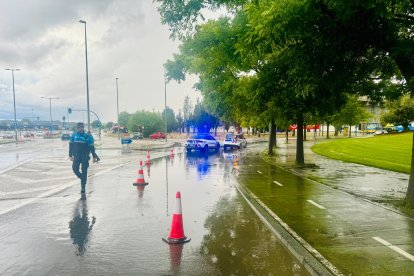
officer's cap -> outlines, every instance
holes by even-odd
[[[78,122],[76,125],[77,128],[82,127],[84,127],[84,123],[82,122]]]

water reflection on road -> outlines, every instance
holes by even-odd
[[[234,188],[234,175],[239,174],[244,163],[242,151],[211,153],[197,153],[185,154],[177,150],[173,157],[167,152],[164,157],[153,160],[143,168],[145,179],[149,184],[144,187],[135,187],[131,184],[137,179],[138,162],[132,162],[89,178],[86,197],[80,197],[78,185],[44,200],[39,200],[8,215],[8,224],[0,224],[0,248],[6,248],[0,252],[0,274],[25,275],[41,274],[106,275],[290,275],[309,275],[259,219]],[[184,229],[191,241],[184,245],[167,245],[160,239],[169,234],[177,190],[181,191]],[[26,231],[25,225],[31,226]]]
[[[76,245],[76,255],[83,255],[86,249],[86,245],[88,241],[88,237],[96,221],[96,217],[88,218],[88,210],[86,198],[85,194],[83,194],[81,199],[77,203],[74,210],[74,214],[73,219],[69,222],[70,236],[72,240],[74,245]]]

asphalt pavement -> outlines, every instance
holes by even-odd
[[[377,202],[391,197],[402,198],[408,182],[408,175],[328,159],[314,154],[310,151],[313,141],[305,142],[305,161],[308,165],[300,168],[294,166],[295,148],[294,138],[286,145],[284,139],[278,139],[276,164],[270,164],[257,154],[267,146],[254,143],[265,141],[261,139],[248,139],[248,150],[231,152],[228,156],[234,161],[233,169],[239,190],[252,207],[273,231],[285,244],[307,270],[316,275],[414,275],[414,220],[383,204]],[[182,139],[171,139],[167,142],[163,141],[138,141],[129,146],[121,146],[117,140],[105,138],[96,142],[98,151],[102,155],[111,155],[114,149],[130,152],[122,162],[136,161],[135,155],[141,159],[145,158],[146,150],[152,149],[155,154],[183,142]],[[37,181],[43,185],[50,180],[50,187],[57,181],[65,181],[72,176],[67,165],[66,146],[62,145],[61,151],[56,150],[40,158],[45,164],[43,180],[32,179],[33,183]],[[16,167],[3,169],[1,177],[15,183],[6,187],[21,187],[24,191],[27,185],[19,182],[24,174],[34,169],[29,158],[21,165],[16,157]],[[20,197],[19,191],[10,190],[0,196],[14,198],[13,204],[19,207],[29,204],[34,195]],[[102,162],[101,166],[91,167],[91,175],[105,175],[107,169],[115,170],[114,165],[120,161],[114,159],[112,163]],[[34,198],[49,197],[63,189],[59,185],[58,190],[37,195]],[[53,164],[55,168],[46,166],[49,155],[62,162]],[[5,206],[1,206],[2,215],[18,208],[9,209]],[[59,179],[64,167],[69,175]],[[72,180],[67,183],[68,187],[74,184]],[[21,200],[21,205],[15,203]]]

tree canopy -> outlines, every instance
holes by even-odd
[[[302,126],[307,118],[314,116],[327,117],[333,114],[345,104],[348,94],[367,95],[376,101],[386,97],[398,98],[399,94],[407,90],[412,94],[414,90],[414,41],[413,36],[414,2],[407,0],[394,1],[380,0],[353,1],[345,0],[197,0],[185,1],[157,0],[163,23],[169,24],[173,37],[183,40],[179,55],[174,56],[174,61],[167,63],[170,77],[181,81],[187,73],[195,73],[201,78],[197,86],[205,98],[207,108],[222,118],[227,117],[238,120],[259,120],[271,116],[295,121],[298,126],[297,151],[296,160],[298,164],[303,164]],[[214,21],[200,24],[205,9],[214,9],[226,7],[230,15]],[[412,167],[407,198],[414,205],[414,161]],[[392,84],[397,84],[401,89],[395,89]]]

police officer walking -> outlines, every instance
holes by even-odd
[[[84,124],[80,121],[76,126],[76,131],[72,135],[70,139],[69,146],[69,156],[71,161],[73,161],[72,167],[73,171],[77,177],[81,180],[81,193],[85,193],[85,188],[87,180],[87,172],[89,165],[90,153],[92,153],[94,163],[99,161],[100,159],[95,152],[94,144],[94,140],[91,134],[85,133],[84,128]],[[79,170],[81,167],[81,173]]]

